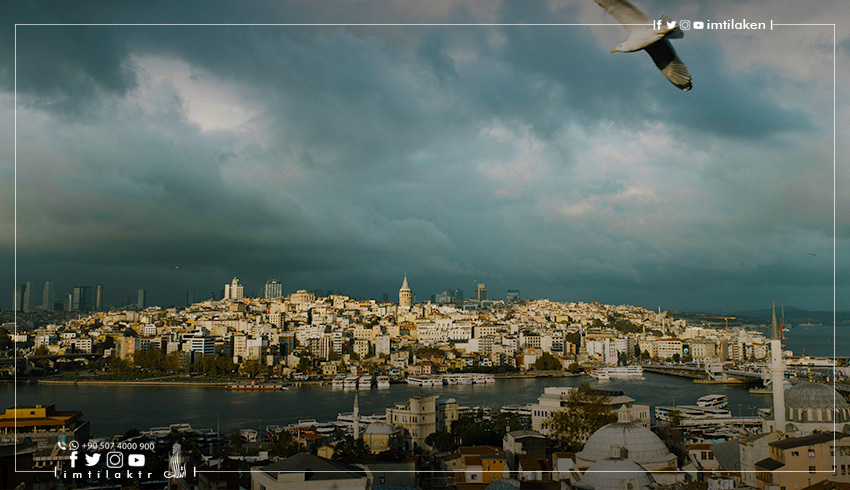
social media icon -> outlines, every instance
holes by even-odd
[[[704,22],[700,21],[694,21],[693,24],[693,28],[696,29],[704,29]]]
[[[124,461],[124,457],[123,453],[119,452],[109,452],[106,456],[106,464],[108,468],[119,468],[123,467]]]
[[[691,22],[688,20],[680,20],[679,22],[679,26],[681,30],[689,30],[691,27]]]
[[[79,449],[79,442],[75,440],[72,440],[69,444],[70,449],[75,450]]]
[[[78,457],[78,452],[76,451],[71,451],[70,456],[70,463],[72,468],[75,468]]]
[[[668,21],[666,22],[668,30],[669,29],[672,29],[676,27],[676,21]]]
[[[85,455],[86,462],[86,466],[90,466],[88,467],[95,466],[100,460],[100,453],[95,453],[92,455]]]
[[[130,454],[128,457],[128,465],[132,467],[140,467],[144,466],[145,462],[145,456],[142,454]]]

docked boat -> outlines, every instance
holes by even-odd
[[[243,383],[227,385],[225,389],[232,390],[264,391],[273,391],[286,390],[289,388],[280,384],[256,383],[250,382],[252,383]]]
[[[434,386],[437,384],[435,379],[430,376],[408,376],[406,379],[407,384],[417,386]],[[438,380],[441,385],[443,380]]]
[[[598,375],[606,375],[610,378],[638,378],[643,376],[643,370],[642,366],[636,365],[627,366],[605,367],[594,370]]]
[[[370,375],[365,375],[361,377],[360,378],[358,382],[358,388],[361,389],[371,389],[374,378]]]
[[[655,406],[655,415],[657,420],[667,421],[671,419],[674,413],[682,420],[695,419],[728,419],[732,417],[731,412],[727,409],[722,408],[702,407],[695,405],[680,405],[676,406]]]
[[[390,386],[390,378],[387,376],[377,376],[376,381],[377,379],[377,388],[389,388]]]
[[[343,383],[344,388],[355,389],[357,388],[358,384],[359,376],[349,376],[344,379],[344,385]]]
[[[335,376],[332,381],[332,387],[336,388],[340,388],[344,387],[344,381],[346,377],[345,376],[340,374],[340,375]]]
[[[697,406],[701,407],[716,408],[724,408],[728,406],[728,400],[726,395],[718,394],[710,394],[699,398],[697,401]]]

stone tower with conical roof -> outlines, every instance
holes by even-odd
[[[403,283],[399,291],[399,307],[405,307],[410,308],[412,305],[412,299],[413,295],[412,291],[409,286],[406,273],[405,272]]]

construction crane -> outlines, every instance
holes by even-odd
[[[728,331],[729,324],[729,320],[736,320],[736,317],[732,316],[699,316],[695,318],[715,319],[719,319],[724,320],[724,323],[716,322],[705,322],[709,325],[725,325],[725,331],[729,332]],[[741,325],[741,322],[731,322],[735,324]]]

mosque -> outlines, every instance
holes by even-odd
[[[670,485],[682,481],[683,473],[678,470],[676,456],[672,454],[658,436],[648,429],[630,422],[622,413],[618,413],[618,421],[600,428],[590,436],[582,451],[576,454],[576,466],[583,474],[577,485],[578,490],[646,490],[661,485]],[[778,431],[781,436],[806,436],[815,432],[834,431],[850,433],[850,404],[831,386],[819,383],[806,382],[797,384],[786,390],[778,389],[773,390],[773,406],[763,422],[763,433]],[[782,352],[781,339],[774,306],[772,319],[770,372],[772,386],[784,387],[785,367]]]

